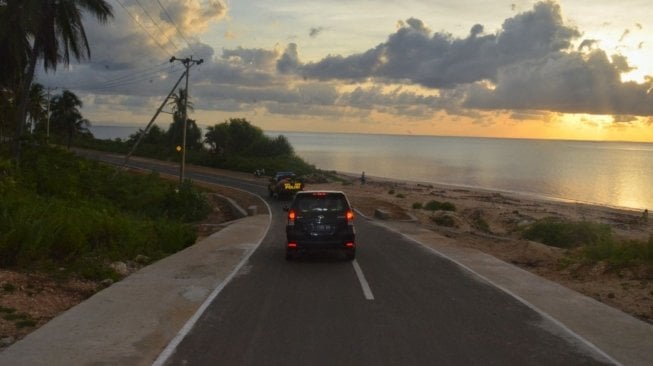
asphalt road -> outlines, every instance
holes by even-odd
[[[288,262],[284,260],[284,214],[281,203],[269,200],[272,211],[272,227],[259,248],[203,314],[167,360],[166,365],[474,365],[577,365],[610,363],[582,342],[527,306],[451,262],[389,230],[377,225],[358,215],[355,221],[357,232],[357,260],[349,262],[338,256],[325,253]],[[188,178],[239,187],[266,197],[265,186],[229,178],[189,173]],[[176,175],[179,170],[161,165],[157,169]]]

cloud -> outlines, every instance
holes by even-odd
[[[169,2],[167,8],[161,10],[160,18],[167,22],[172,27],[178,27],[184,36],[189,35],[196,35],[205,31],[210,23],[223,18],[227,12],[227,6],[223,1],[217,0],[187,0],[185,1],[175,1]]]
[[[495,109],[529,109],[546,110],[569,113],[577,113],[627,115],[638,115],[642,116],[653,115],[653,93],[648,92],[653,86],[651,82],[640,84],[629,82],[621,83],[620,72],[630,67],[622,64],[623,59],[615,63],[611,63],[604,51],[596,50],[587,55],[576,53],[553,53],[544,58],[524,61],[501,69],[495,85],[491,88],[478,84],[471,86],[465,104],[466,108]]]
[[[552,2],[540,2],[535,5],[533,10],[519,14],[505,21],[500,31],[495,34],[482,35],[483,29],[482,25],[477,24],[472,27],[467,38],[457,39],[447,33],[440,32],[432,34],[430,29],[419,19],[412,18],[400,23],[400,28],[383,43],[370,50],[346,57],[338,56],[330,56],[320,61],[303,65],[300,71],[303,75],[323,80],[328,79],[344,79],[363,80],[370,78],[381,81],[385,80],[395,82],[400,81],[414,83],[431,88],[454,88],[459,85],[471,83],[482,80],[495,80],[501,67],[525,60],[541,58],[550,53],[568,49],[572,45],[572,40],[581,34],[575,29],[564,25],[559,5]]]
[[[319,61],[305,64],[299,60],[296,44],[289,48],[276,66],[280,71],[318,80],[340,80],[350,82],[373,82],[391,84],[416,84],[441,91],[456,90],[454,99],[446,98],[444,93],[430,104],[434,111],[442,108],[453,114],[469,113],[463,109],[494,109],[539,110],[574,113],[635,115],[653,115],[651,83],[621,82],[621,74],[634,70],[623,55],[614,55],[610,58],[597,47],[597,40],[590,39],[582,40],[576,51],[571,47],[581,34],[578,30],[564,23],[559,4],[546,0],[535,4],[532,10],[520,13],[506,20],[495,34],[485,34],[481,24],[474,25],[466,38],[456,38],[445,32],[433,33],[421,20],[412,18],[400,23],[397,31],[389,36],[387,41],[369,50],[348,56],[331,55]],[[389,104],[385,102],[375,104],[378,108]]]
[[[310,37],[313,38],[317,37],[325,28],[321,27],[315,27],[310,29],[309,34]]]
[[[622,55],[607,55],[593,38],[578,43],[581,32],[564,23],[559,5],[553,2],[539,2],[528,11],[517,13],[504,21],[499,29],[490,34],[482,24],[473,24],[466,36],[456,37],[444,31],[435,32],[420,19],[412,18],[399,22],[399,28],[390,33],[384,42],[347,56],[333,54],[315,62],[302,63],[298,44],[276,45],[270,49],[241,47],[225,48],[215,53],[213,46],[194,40],[212,22],[224,18],[227,7],[220,1],[189,0],[181,2],[162,1],[174,22],[192,43],[192,49],[180,38],[174,26],[155,3],[149,13],[157,15],[164,33],[152,33],[156,42],[117,7],[115,20],[105,26],[90,22],[87,29],[92,47],[92,61],[71,66],[70,72],[60,72],[56,75],[40,75],[40,81],[52,86],[71,86],[91,100],[87,105],[106,103],[113,108],[152,113],[184,70],[180,64],[167,62],[170,56],[204,58],[204,63],[191,69],[191,92],[197,110],[247,111],[252,110],[299,116],[318,116],[364,118],[376,112],[405,118],[426,119],[440,112],[482,120],[483,111],[494,113],[504,110],[515,120],[540,118],[554,112],[618,115],[614,121],[623,121],[625,116],[653,116],[653,77],[641,84],[621,81],[621,74],[634,69]],[[124,1],[129,10],[137,14],[139,8],[134,1]],[[311,28],[312,36],[318,36],[325,28]],[[174,50],[171,39],[181,48]]]

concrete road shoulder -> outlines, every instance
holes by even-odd
[[[255,215],[231,222],[227,227],[184,250],[148,266],[100,292],[57,317],[39,329],[0,353],[0,365],[100,365],[109,364],[150,365],[213,291],[220,286],[263,240],[270,223],[270,215]]]

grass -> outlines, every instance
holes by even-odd
[[[454,227],[456,226],[455,222],[453,218],[449,216],[435,216],[437,217],[433,217],[430,219],[438,225],[438,226],[449,227]]]
[[[115,174],[114,168],[80,158],[60,149],[34,146],[24,149],[20,168],[8,163],[8,152],[0,152],[0,226],[0,266],[27,269],[41,269],[58,273],[59,268],[65,268],[65,272],[94,280],[118,279],[108,266],[110,262],[130,260],[139,255],[145,255],[155,260],[180,250],[194,243],[196,234],[192,223],[203,219],[211,210],[203,194],[188,181],[181,186],[163,180],[155,173],[147,175]]]
[[[15,313],[16,309],[3,307],[4,306],[0,306],[0,313],[9,314]]]
[[[476,228],[476,229],[486,233],[492,233],[492,232],[489,225],[486,220],[482,217],[482,215],[481,211],[476,210],[478,211],[474,211],[470,217],[472,227]]]
[[[456,208],[454,204],[449,202],[442,202],[434,200],[432,200],[428,202],[422,207],[426,210],[433,211],[443,210],[444,211],[452,211],[452,212],[456,211]]]
[[[12,293],[16,291],[17,290],[16,286],[10,283],[6,283],[4,284],[3,284],[2,288],[5,292]]]
[[[556,218],[547,218],[536,222],[526,229],[523,234],[523,238],[540,242],[544,244],[561,248],[572,248],[584,245],[599,245],[612,242],[614,241],[610,226],[586,221],[577,222],[563,221]]]
[[[525,239],[537,241],[552,246],[568,249],[574,249],[573,254],[574,258],[568,260],[592,263],[604,261],[614,266],[621,267],[631,265],[653,265],[653,236],[649,237],[648,241],[626,240],[621,242],[615,238],[609,225],[584,221],[577,222],[560,220],[555,218],[546,218],[533,224],[524,231],[522,235]]]

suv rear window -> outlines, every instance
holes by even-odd
[[[348,205],[345,197],[341,194],[335,194],[331,193],[329,194],[300,194],[296,196],[294,205],[295,210],[303,213],[316,212],[341,212],[347,209]]]

